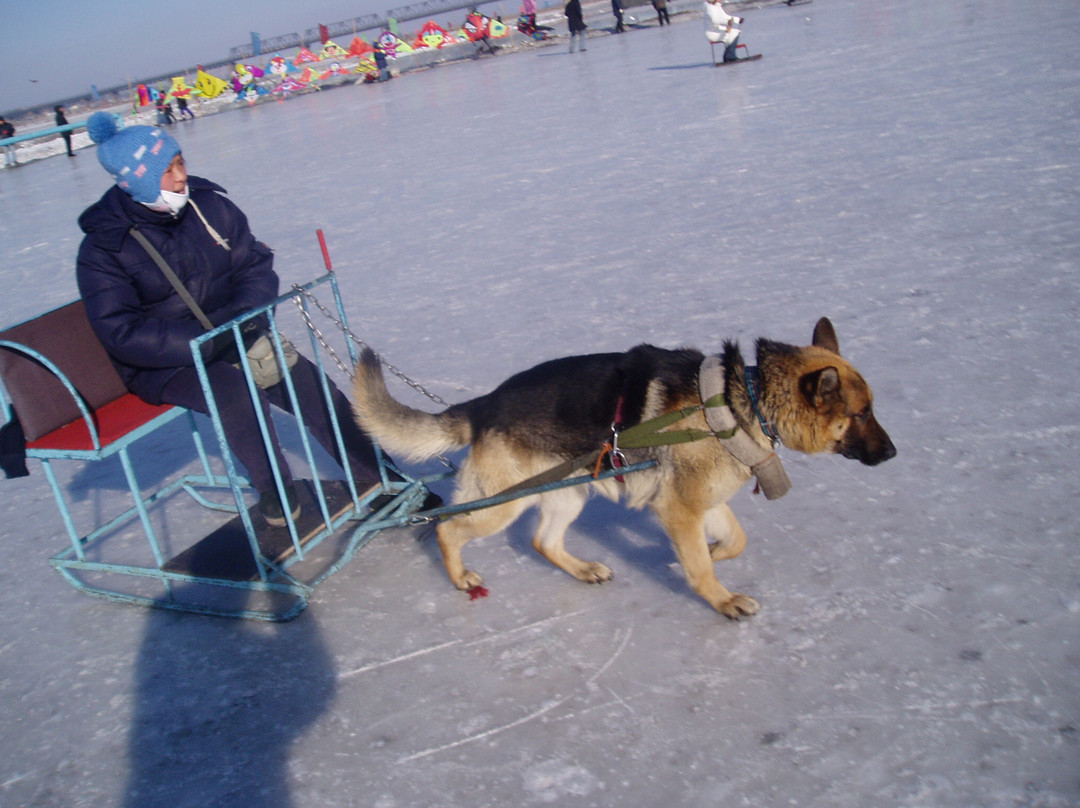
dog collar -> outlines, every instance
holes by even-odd
[[[782,442],[775,426],[764,418],[760,408],[760,396],[759,392],[760,378],[756,366],[745,367],[745,379],[749,398],[754,412],[764,433],[770,440],[774,447]]]
[[[713,355],[705,358],[699,370],[699,390],[704,408],[706,421],[715,436],[737,461],[749,467],[765,497],[770,500],[782,497],[790,488],[791,483],[778,456],[774,452],[764,448],[740,428],[725,395],[725,383],[723,365],[719,356]]]

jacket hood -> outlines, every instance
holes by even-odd
[[[132,225],[169,228],[189,212],[185,207],[176,218],[168,213],[156,212],[137,202],[114,184],[99,200],[84,211],[78,219],[79,228],[100,248],[118,252]],[[215,183],[204,178],[188,175],[188,191],[193,197],[198,193],[213,192],[226,193],[225,189]]]

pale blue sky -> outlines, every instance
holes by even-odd
[[[302,33],[310,28],[407,5],[408,0],[256,0],[238,3],[231,0],[187,0],[165,3],[147,0],[0,0],[0,113],[55,100],[89,90],[90,85],[106,88],[148,76],[227,58],[231,47],[250,41],[251,30],[268,39],[285,33]]]

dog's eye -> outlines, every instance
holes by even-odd
[[[854,416],[858,421],[862,422],[866,422],[870,418],[872,411],[871,406],[867,405],[865,408]]]

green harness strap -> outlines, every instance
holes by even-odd
[[[692,442],[708,437],[715,437],[719,439],[726,439],[732,437],[737,429],[733,428],[722,433],[691,428],[663,432],[659,431],[703,409],[723,406],[727,403],[724,394],[720,393],[711,397],[700,405],[695,405],[661,415],[617,433],[618,448],[643,448]]]
[[[645,448],[693,442],[708,437],[727,439],[734,435],[736,427],[722,433],[692,428],[669,431],[659,431],[684,419],[696,412],[708,408],[724,406],[727,402],[723,393],[712,396],[701,404],[666,413],[619,432],[614,433],[616,440],[586,454],[570,459],[504,490],[495,496],[515,493],[562,479],[579,469],[592,467],[605,454],[615,448]]]

